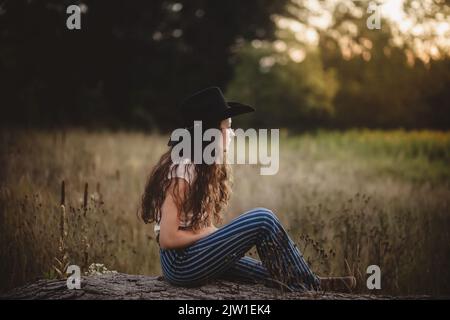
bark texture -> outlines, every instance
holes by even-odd
[[[0,297],[4,299],[210,299],[214,300],[227,299],[331,299],[395,299],[395,297],[376,295],[365,295],[328,292],[313,292],[295,293],[269,288],[259,284],[251,284],[216,280],[200,287],[190,288],[179,287],[171,285],[160,276],[133,275],[118,273],[105,275],[86,276],[81,278],[81,289],[68,290],[65,280],[39,280],[33,283],[14,289]],[[409,297],[416,299],[422,297]]]

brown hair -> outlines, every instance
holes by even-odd
[[[171,156],[172,146],[167,152],[163,154],[158,162],[148,177],[143,195],[142,194],[140,216],[145,223],[149,223],[160,220],[161,216],[161,208],[172,181],[170,180],[175,180],[174,186],[172,190],[172,194],[178,209],[179,213],[187,214],[192,211],[192,229],[198,229],[204,225],[209,225],[213,216],[216,224],[222,221],[221,211],[225,208],[228,203],[230,197],[232,180],[230,167],[227,163],[220,164],[214,163],[209,165],[204,163],[198,164],[191,163],[186,165],[194,166],[195,178],[185,191],[182,197],[179,193],[178,183],[180,179],[169,179],[168,175],[170,171],[175,172],[179,164],[174,164],[171,170],[172,161]],[[207,213],[205,218],[201,213]]]

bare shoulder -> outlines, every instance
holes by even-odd
[[[162,220],[171,220],[179,216],[179,208],[177,203],[182,203],[186,191],[189,186],[185,180],[181,178],[172,178],[169,186],[166,192],[165,199],[163,202],[161,209]]]

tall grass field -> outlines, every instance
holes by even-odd
[[[259,175],[259,165],[233,165],[233,193],[229,207],[224,212],[224,223],[253,207],[267,207],[276,213],[315,271],[320,275],[355,275],[358,280],[357,293],[404,295],[427,294],[436,296],[450,294],[450,132],[422,131],[384,131],[354,130],[343,132],[322,131],[300,135],[280,134],[280,166],[277,174],[270,176]],[[92,263],[103,263],[107,269],[127,273],[152,275],[161,274],[158,249],[153,232],[153,225],[146,225],[138,219],[137,211],[147,175],[166,148],[167,136],[134,132],[91,132],[75,129],[67,131],[5,130],[0,132],[0,292],[36,279],[62,277],[67,264],[77,264],[86,272]],[[366,285],[368,265],[378,265],[381,270],[381,290],[369,290]],[[253,248],[248,254],[257,255]]]

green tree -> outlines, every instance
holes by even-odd
[[[250,125],[260,127],[272,127],[279,128],[284,127],[295,128],[300,130],[310,128],[312,124],[316,125],[333,114],[333,99],[337,89],[336,73],[332,69],[324,70],[320,54],[317,48],[306,53],[307,48],[300,48],[286,52],[278,52],[270,42],[262,43],[257,42],[257,46],[247,43],[241,47],[235,61],[234,77],[227,87],[227,96],[250,104],[256,107],[257,112],[247,117],[243,117],[241,122]],[[304,61],[301,57],[305,54]],[[297,61],[292,60],[292,55]]]

